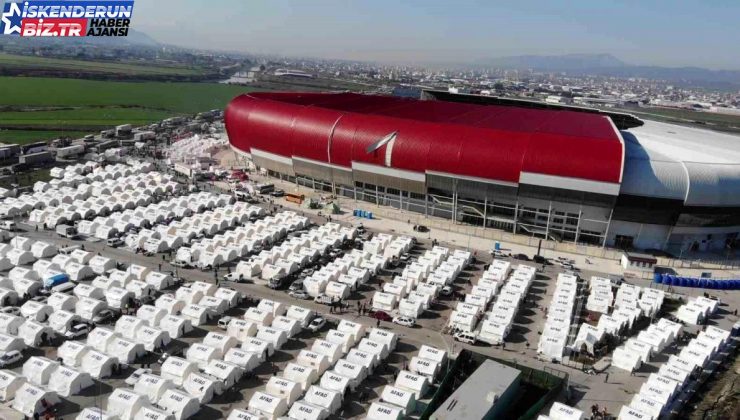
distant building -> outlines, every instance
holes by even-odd
[[[314,76],[310,74],[303,71],[298,70],[282,69],[278,69],[274,71],[274,76],[285,77],[309,78],[314,78]]]
[[[522,373],[518,370],[489,359],[483,362],[447,399],[431,416],[430,420],[475,420],[502,419],[507,418],[507,411],[513,404],[513,400],[518,390]]]

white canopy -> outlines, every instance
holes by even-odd
[[[261,361],[263,361],[274,353],[274,346],[269,342],[265,340],[254,337],[251,337],[246,340],[242,342],[242,349],[246,351],[252,352],[258,355]]]
[[[211,360],[204,370],[205,373],[219,380],[224,389],[230,388],[236,384],[241,377],[242,370],[238,365],[230,363],[226,361],[216,360]]]
[[[182,317],[190,320],[191,324],[195,326],[205,325],[208,321],[209,317],[209,309],[204,306],[193,304],[188,304],[182,309],[181,314]]]
[[[257,324],[249,321],[236,318],[232,318],[227,325],[227,334],[235,338],[240,341],[243,341],[250,337],[253,337],[257,332]]]
[[[106,352],[108,347],[111,342],[118,334],[110,329],[101,327],[96,327],[88,334],[87,341],[87,345],[96,350],[102,352]]]
[[[134,391],[148,399],[150,403],[154,404],[158,402],[166,390],[175,388],[175,385],[172,381],[153,374],[143,373],[134,386]]]
[[[374,353],[363,351],[358,348],[352,348],[346,356],[345,359],[350,362],[354,363],[359,364],[365,367],[369,375],[379,362],[378,355]]]
[[[300,306],[295,305],[291,305],[288,309],[285,315],[286,317],[297,320],[303,328],[306,328],[314,317],[314,311]]]
[[[302,328],[298,320],[293,319],[286,316],[278,316],[273,319],[271,327],[277,329],[286,331],[288,338],[291,338],[300,332]]]
[[[259,339],[264,340],[268,342],[276,349],[280,349],[288,340],[288,336],[286,331],[270,327],[262,326],[258,326],[258,330],[255,337]]]

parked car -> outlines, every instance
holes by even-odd
[[[152,373],[152,370],[147,368],[139,368],[130,375],[125,381],[126,384],[130,386],[134,386],[138,381],[140,377],[144,374],[148,374]]]
[[[228,325],[232,319],[232,317],[228,316],[224,316],[220,318],[218,322],[218,327],[223,330],[227,330],[228,326]]]
[[[0,308],[0,313],[3,313],[17,316],[21,316],[21,312],[19,307],[11,306],[7,306],[9,307],[4,307]]]
[[[313,319],[310,323],[307,328],[312,332],[316,332],[322,329],[326,324],[326,319],[322,317],[318,316]]]
[[[329,305],[333,303],[334,302],[333,298],[329,296],[324,294],[320,294],[314,298],[314,302],[320,304]]]
[[[303,281],[304,280],[300,279],[295,281],[289,286],[289,291],[302,291],[304,290],[303,285]]]
[[[91,330],[89,325],[82,323],[72,326],[71,330],[64,332],[65,339],[69,340],[79,338],[86,336]]]
[[[117,319],[120,314],[115,311],[111,309],[104,309],[97,314],[93,317],[92,321],[94,325],[103,325],[113,323]]]
[[[146,305],[152,305],[155,303],[156,299],[154,296],[150,295],[146,295],[137,299],[139,306]]]
[[[302,290],[293,290],[288,292],[288,295],[294,298],[299,299],[305,300],[310,299],[310,295],[306,292]]]
[[[407,327],[414,327],[415,325],[415,319],[411,317],[405,316],[400,316],[393,318],[392,322],[399,325]]]
[[[384,311],[380,310],[375,310],[377,311],[372,312],[371,316],[376,319],[378,319],[382,321],[393,321],[393,317],[391,315]]]
[[[106,242],[107,246],[112,247],[120,247],[124,245],[125,243],[123,239],[119,237],[115,237],[113,238],[109,238]]]
[[[282,197],[285,195],[285,191],[280,189],[273,191],[270,195],[277,198]]]
[[[16,350],[12,350],[5,353],[0,356],[0,368],[5,368],[10,366],[20,361],[23,357],[21,352]]]
[[[232,272],[227,274],[224,276],[224,281],[233,282],[239,283],[248,281],[249,280],[242,275],[244,274],[237,274],[236,272]]]
[[[529,257],[526,254],[521,253],[513,255],[513,258],[518,260],[525,261],[529,261]]]
[[[475,334],[471,332],[458,332],[453,335],[453,339],[457,341],[473,345],[475,345],[477,341],[477,338]]]

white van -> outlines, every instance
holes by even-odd
[[[0,224],[0,229],[11,231],[15,231],[17,229],[17,225],[14,221],[6,220]]]
[[[72,293],[73,289],[77,286],[77,284],[72,282],[73,281],[69,281],[53,287],[52,287],[51,291],[54,293],[65,293],[67,294]]]

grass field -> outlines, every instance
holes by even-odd
[[[0,54],[0,68],[21,69],[48,69],[57,71],[66,70],[73,72],[83,70],[88,73],[104,73],[130,75],[153,76],[169,75],[180,76],[195,76],[204,74],[206,70],[196,67],[187,67],[180,65],[167,65],[163,64],[151,65],[134,63],[107,62],[51,58],[4,54]]]
[[[0,131],[0,142],[26,142],[58,137],[58,129],[93,132],[120,124],[128,123],[142,125],[178,115],[189,114],[215,109],[222,109],[234,97],[251,89],[243,87],[209,83],[129,82],[98,81],[71,79],[12,77],[0,77],[0,110],[0,129],[11,127],[38,128],[45,132],[12,130]]]
[[[0,142],[7,143],[25,144],[40,141],[52,140],[64,136],[68,136],[74,138],[78,138],[90,133],[78,131],[59,131],[37,130],[0,130]]]

